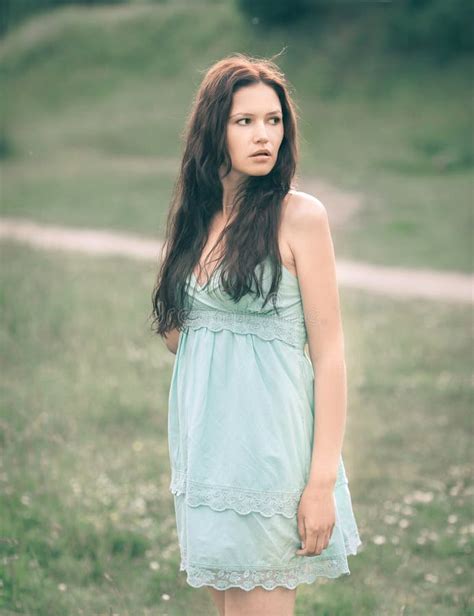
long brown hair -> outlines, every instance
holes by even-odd
[[[273,267],[272,282],[263,306],[271,297],[274,304],[282,273],[278,237],[282,201],[290,189],[295,176],[298,154],[297,108],[291,97],[286,79],[273,60],[253,58],[245,54],[236,53],[219,60],[208,69],[196,94],[184,133],[184,148],[179,175],[174,187],[157,281],[152,294],[153,316],[157,334],[163,335],[173,328],[183,329],[187,315],[186,291],[188,278],[198,263],[208,238],[210,224],[215,214],[222,211],[223,189],[218,170],[224,165],[227,175],[233,167],[226,145],[226,129],[234,93],[242,87],[262,82],[273,88],[279,98],[283,115],[284,136],[280,146],[276,163],[270,172],[263,176],[246,176],[235,192],[231,211],[236,213],[220,234],[212,253],[222,241],[225,249],[219,265],[221,286],[234,302],[253,290],[252,282],[257,283],[257,296],[263,295],[254,271],[258,264],[269,256]]]

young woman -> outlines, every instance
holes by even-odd
[[[171,478],[181,558],[180,570],[186,571],[188,585],[209,588],[221,616],[287,616],[293,613],[297,586],[323,577],[331,578],[350,573],[347,558],[361,544],[341,453],[346,419],[346,376],[344,346],[333,246],[325,207],[317,198],[292,188],[297,162],[297,115],[283,74],[272,61],[233,53],[208,69],[197,93],[186,130],[184,154],[169,216],[161,264],[152,298],[156,329],[176,356],[170,385],[168,425]]]

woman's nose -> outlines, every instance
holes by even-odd
[[[264,125],[263,123],[260,123],[256,125],[255,130],[254,137],[257,141],[261,141],[262,139],[266,141],[268,140],[267,130]]]

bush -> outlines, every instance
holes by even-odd
[[[393,13],[389,12],[390,19],[387,25],[387,45],[392,48],[407,50],[420,49],[429,49],[441,56],[473,50],[474,36],[474,3],[470,0],[408,0],[404,0]]]
[[[408,50],[425,49],[439,56],[445,56],[472,50],[474,45],[474,2],[470,0],[397,0],[375,9],[379,18],[378,23],[381,29],[381,39],[388,49]],[[294,23],[303,17],[323,25],[325,20],[347,21],[359,17],[357,27],[362,30],[373,27],[371,20],[363,20],[368,4],[355,0],[336,1],[328,0],[236,0],[239,10],[248,17],[257,18],[265,26]]]
[[[0,36],[3,36],[8,31],[26,19],[38,13],[68,5],[74,4],[89,5],[112,4],[127,2],[129,0],[1,0],[3,5],[0,22]]]

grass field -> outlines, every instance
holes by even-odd
[[[206,589],[191,589],[180,572],[172,496],[168,491],[167,394],[174,357],[149,329],[150,291],[155,273],[152,264],[42,252],[3,242],[2,259],[10,265],[2,270],[2,347],[4,351],[2,397],[3,467],[1,471],[2,549],[2,613],[52,616],[101,614],[180,616],[190,613],[205,616],[213,612]],[[427,302],[399,302],[345,289],[342,300],[347,349],[349,404],[344,454],[356,514],[364,546],[359,555],[349,557],[351,577],[299,588],[296,615],[431,615],[472,614],[469,591],[472,550],[472,470],[470,466],[470,345],[466,332],[471,319],[469,309]]]
[[[194,4],[144,5],[90,9],[68,8],[36,19],[13,32],[0,45],[0,65],[3,87],[8,94],[3,103],[5,119],[2,214],[31,217],[38,221],[131,230],[150,236],[161,235],[181,152],[180,138],[193,96],[205,68],[220,57],[235,51],[270,56],[287,49],[277,60],[293,86],[300,115],[301,151],[300,178],[322,178],[340,188],[362,195],[362,206],[348,224],[334,231],[338,256],[392,265],[419,266],[470,271],[472,267],[470,230],[472,223],[470,175],[473,163],[470,57],[440,64],[422,55],[398,57],[379,54],[356,23],[342,19],[323,30],[318,24],[303,24],[294,30],[278,29],[266,33],[237,14],[231,3],[198,2]]]

